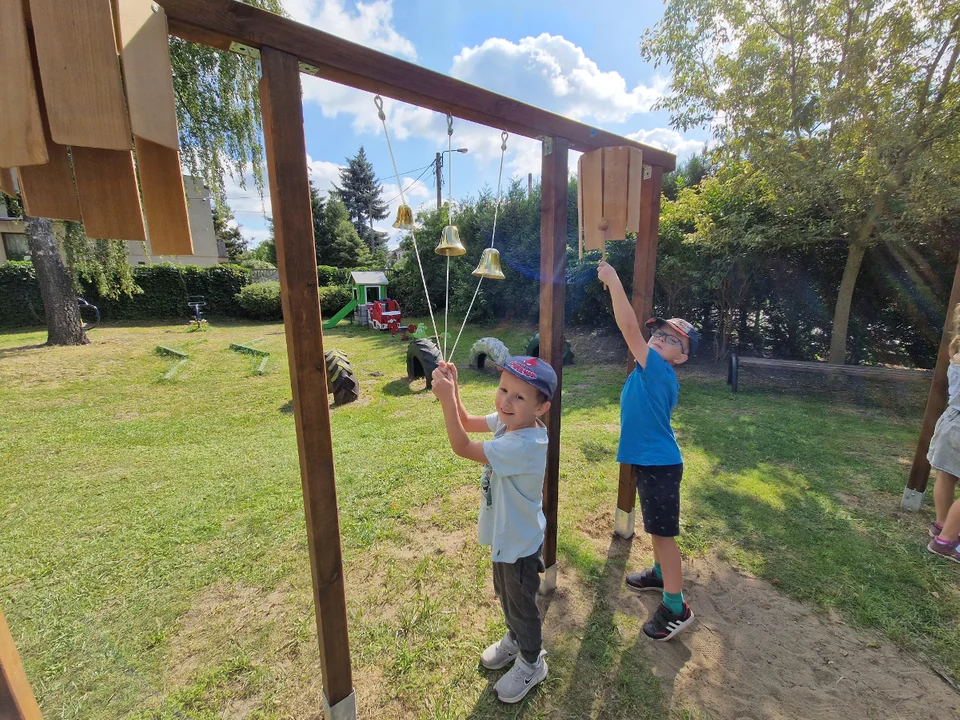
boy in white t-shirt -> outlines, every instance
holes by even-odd
[[[546,520],[542,510],[542,492],[548,444],[546,427],[538,418],[548,410],[557,386],[557,375],[549,364],[535,357],[519,356],[507,359],[501,368],[501,376],[495,399],[496,412],[486,416],[472,416],[467,413],[460,398],[455,364],[442,362],[432,377],[432,389],[442,405],[448,438],[456,455],[485,464],[481,480],[482,498],[478,525],[479,543],[491,547],[495,591],[500,599],[508,631],[503,638],[486,649],[480,661],[487,669],[499,669],[516,660],[512,668],[494,686],[502,702],[516,703],[547,676],[547,664],[542,655],[541,616],[536,601],[540,573],[544,571],[542,551]],[[469,440],[468,432],[494,432],[494,439],[483,442]]]

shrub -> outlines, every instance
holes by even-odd
[[[282,314],[280,292],[280,283],[276,281],[267,281],[248,285],[244,287],[235,296],[236,302],[245,317],[258,320],[282,320]]]
[[[339,311],[352,300],[353,296],[352,289],[346,286],[319,287],[319,295],[322,312],[325,318],[331,317]]]
[[[0,327],[19,327],[45,323],[43,305],[38,284],[33,266],[29,261],[12,261],[0,264]]]
[[[342,268],[324,265],[318,265],[317,269],[318,273],[318,283],[320,287],[337,286],[346,285],[350,283],[350,276],[351,270],[347,268]]]

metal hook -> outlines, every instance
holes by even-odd
[[[385,121],[386,118],[383,109],[383,99],[379,94],[374,97],[374,102],[378,110],[378,116],[381,121]]]
[[[452,114],[448,112],[447,115],[447,131],[448,135],[453,135],[453,118]]]
[[[501,135],[502,142],[501,146],[501,150],[504,151],[507,149],[507,141],[509,134],[504,130]]]

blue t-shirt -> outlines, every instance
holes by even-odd
[[[661,358],[657,352],[651,348],[648,355],[646,370],[636,363],[634,370],[627,379],[621,395],[621,431],[617,459],[620,463],[651,466],[680,464],[684,462],[671,425],[671,414],[678,401],[679,385],[674,369]]]
[[[488,426],[494,433],[494,439],[482,443],[487,460],[481,480],[482,497],[478,523],[479,544],[491,547],[491,557],[494,562],[514,563],[517,559],[534,554],[543,543],[546,521],[542,508],[544,479],[548,442],[546,427],[538,419],[536,427],[506,432],[506,428],[499,420],[496,412],[486,416]]]

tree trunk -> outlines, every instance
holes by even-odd
[[[832,327],[831,342],[828,359],[829,364],[844,364],[846,357],[846,348],[849,319],[853,295],[857,278],[866,250],[866,246],[858,243],[850,243],[848,255],[838,293]]]
[[[58,245],[53,233],[53,223],[49,219],[26,217],[25,222],[32,263],[36,272],[42,298],[48,332],[47,345],[81,345],[89,342],[82,328],[76,294],[74,292],[71,277],[60,256]]]

